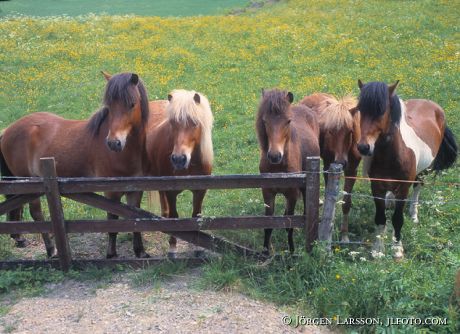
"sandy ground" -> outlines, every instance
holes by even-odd
[[[94,282],[79,282],[70,280],[57,284],[47,285],[45,293],[40,296],[18,300],[0,320],[0,330],[4,333],[174,333],[330,333],[326,327],[308,327],[295,328],[283,325],[282,318],[287,312],[269,303],[253,300],[237,292],[220,292],[199,290],[193,287],[193,283],[200,274],[201,270],[197,268],[188,270],[185,274],[160,283],[153,287],[134,287],[126,274],[120,274],[109,284],[101,286]]]

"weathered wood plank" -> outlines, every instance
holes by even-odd
[[[12,221],[0,222],[0,234],[22,234],[45,233],[52,233],[53,231],[52,227],[51,222],[47,221],[43,222],[39,221],[34,222]]]
[[[338,164],[332,163],[329,168],[327,176],[327,183],[325,191],[325,197],[323,209],[323,216],[321,222],[319,226],[318,236],[320,241],[326,241],[326,250],[331,251],[332,232],[334,223],[335,211],[337,199],[339,191],[339,184],[340,178],[342,171],[342,165]]]
[[[232,189],[253,188],[274,187],[278,188],[305,187],[305,179],[304,174],[279,173],[273,174],[249,175],[200,176],[162,177],[136,177],[114,178],[59,178],[60,190],[61,194],[66,194],[90,192],[123,191],[172,190],[180,190],[187,189],[191,190],[208,189]]]
[[[305,208],[305,217],[306,221],[305,226],[306,226],[305,230],[306,248],[307,252],[312,252],[313,244],[318,238],[319,207],[319,196],[320,174],[320,157],[307,157],[306,170],[306,185]]]
[[[64,196],[69,198],[98,208],[109,212],[113,214],[127,218],[159,218],[159,217],[147,211],[108,199],[100,195],[89,193],[82,194],[65,194]],[[247,256],[254,256],[258,257],[260,254],[255,251],[231,242],[221,237],[213,236],[201,231],[190,231],[186,232],[165,232],[183,240],[213,251],[222,252],[227,250],[231,250],[239,254]]]
[[[12,210],[16,209],[29,202],[41,196],[43,194],[25,194],[21,195],[16,195],[8,199],[1,203],[0,204],[0,215],[7,213]]]
[[[25,194],[31,194],[44,193],[45,189],[44,188],[43,180],[40,178],[35,178],[33,179],[21,179],[8,181],[4,180],[0,180],[0,194],[12,194],[16,195]]]
[[[159,231],[165,232],[184,231],[217,230],[249,229],[268,228],[304,228],[304,216],[243,216],[241,217],[215,217],[171,219],[167,218],[152,218],[108,220],[70,220],[66,221],[66,228],[68,233],[78,233],[97,232],[101,233],[116,232],[136,232]]]
[[[65,228],[64,215],[58,185],[54,158],[40,158],[40,167],[44,177],[45,193],[47,198],[56,246],[58,253],[61,269],[66,272],[70,269],[71,259],[70,247]]]

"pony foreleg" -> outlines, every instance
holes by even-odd
[[[264,198],[265,214],[267,216],[272,216],[274,212],[275,198],[276,194],[271,191],[272,190],[266,189],[262,189],[263,197]],[[273,229],[264,229],[264,242],[263,249],[262,253],[268,256],[270,253],[270,246],[271,236]]]
[[[422,186],[422,184],[420,183],[416,183],[413,188],[413,192],[411,197],[411,201],[409,209],[409,213],[411,218],[414,223],[418,223],[419,221],[418,217],[418,213],[419,197]]]
[[[291,192],[287,194],[286,199],[286,204],[285,211],[284,215],[293,215],[294,213],[298,195],[297,190],[295,192]],[[291,254],[294,252],[295,246],[294,248],[293,233],[293,228],[286,228],[286,230],[288,234],[288,241],[289,251]]]
[[[43,222],[44,220],[43,212],[42,211],[40,198],[37,199],[29,203],[29,211],[34,221],[39,221]],[[42,233],[42,237],[45,244],[47,255],[50,258],[54,256],[55,254],[55,246],[48,233]]]
[[[380,189],[375,189],[378,187],[372,182],[371,186],[375,204],[376,211],[375,214],[375,221],[376,225],[375,239],[372,251],[372,257],[376,258],[384,256],[385,248],[386,219],[385,208],[385,200],[381,199],[385,192]]]
[[[140,232],[133,232],[133,249],[136,257],[139,258],[149,258],[150,256],[149,254],[145,252],[145,249],[143,243],[142,236]],[[130,192],[126,194],[127,202],[128,205],[140,208],[143,193],[141,192]]]
[[[172,192],[168,191],[170,192],[166,192],[166,196],[168,204],[169,210],[169,218],[178,218],[177,205],[176,207],[177,202],[177,198],[178,192]],[[170,236],[169,240],[169,244],[168,257],[171,258],[175,258],[177,253],[177,240],[174,236]]]
[[[117,233],[115,232],[109,232],[108,235],[108,245],[106,257],[109,259],[112,258],[117,257],[116,245]],[[119,202],[123,194],[121,193],[105,193],[106,197],[108,198]],[[110,213],[107,213],[107,219],[118,219],[118,216]]]
[[[406,199],[409,191],[409,186],[401,186],[396,198],[400,201],[396,202],[395,206],[395,210],[392,217],[392,223],[394,228],[393,249],[393,256],[396,261],[401,260],[404,256],[404,251],[401,239],[401,231],[404,221],[404,216],[403,212],[405,204],[404,200]]]

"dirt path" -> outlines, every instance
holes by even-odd
[[[305,327],[297,329],[283,325],[282,318],[286,313],[271,304],[253,300],[239,293],[195,290],[192,283],[200,274],[200,269],[190,269],[187,273],[164,282],[155,287],[134,287],[125,273],[106,286],[100,287],[95,282],[80,282],[69,280],[59,284],[50,285],[42,296],[21,299],[0,320],[0,330],[4,333],[165,333],[330,333],[326,328]]]

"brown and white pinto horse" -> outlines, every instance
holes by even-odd
[[[147,167],[145,171],[145,175],[156,176],[210,175],[212,170],[213,156],[212,131],[213,117],[208,99],[200,93],[194,91],[180,90],[174,90],[168,96],[168,101],[151,101],[150,106],[151,111],[147,134]],[[160,202],[163,217],[178,218],[176,203],[178,194],[182,191],[162,191],[160,195]],[[193,190],[193,205],[192,218],[201,215],[202,203],[207,190]],[[176,253],[176,245],[177,241],[175,237],[170,237],[169,243],[170,247],[168,255],[173,258]]]
[[[360,118],[359,113],[356,109],[357,102],[354,97],[348,96],[338,99],[332,95],[323,93],[315,93],[303,98],[300,102],[313,110],[316,114],[319,122],[320,132],[320,140],[319,138],[321,156],[323,163],[323,168],[326,172],[332,163],[342,164],[345,176],[356,177],[361,158],[356,145],[360,136],[359,126]],[[350,194],[352,192],[355,181],[353,178],[346,178],[344,184],[344,191],[346,192],[342,206],[343,217],[341,227],[341,240],[344,242],[349,242],[348,231],[348,216],[351,208],[352,202]],[[325,180],[327,183],[327,178],[325,173]]]
[[[142,82],[135,73],[123,73],[111,76],[107,73],[103,73],[107,80],[103,101],[104,106],[88,120],[69,120],[50,113],[38,112],[25,116],[8,127],[4,132],[1,139],[1,164],[3,176],[30,177],[42,175],[38,160],[43,157],[55,157],[57,175],[63,177],[128,176],[143,175],[143,157],[145,157],[145,132],[149,114],[147,93]],[[28,205],[33,220],[44,221],[39,198]],[[133,245],[136,256],[146,257],[140,233],[134,233]],[[126,197],[129,205],[140,206],[141,193],[129,193]],[[52,256],[56,250],[48,235],[43,235],[48,256]],[[22,207],[9,213],[8,220],[21,220]],[[116,255],[115,250],[109,248],[107,256],[112,257]],[[15,238],[20,245],[26,242],[16,234]],[[118,198],[116,194],[107,194],[112,198]]]
[[[302,104],[291,106],[294,98],[292,93],[276,89],[263,91],[256,121],[256,130],[259,142],[261,155],[259,167],[260,173],[299,172],[306,170],[306,156],[316,156],[320,155],[319,140],[319,128],[316,116],[311,109]],[[299,188],[285,188],[281,189],[273,188],[263,188],[262,192],[265,205],[265,215],[270,216],[274,214],[276,193],[282,193],[286,197],[285,215],[293,215],[299,194]],[[269,254],[272,229],[265,229],[264,246],[264,254]],[[294,250],[293,228],[287,229],[289,250],[292,254]],[[305,190],[302,195],[305,196]]]
[[[395,93],[398,82],[390,86],[382,82],[372,82],[364,84],[359,80],[360,93],[358,106],[361,116],[360,126],[361,130],[361,137],[358,143],[358,150],[365,157],[370,159],[368,174],[371,178],[416,181],[418,175],[430,168],[435,171],[446,169],[453,165],[457,157],[458,148],[454,136],[447,126],[443,109],[433,101],[418,99],[402,101]],[[371,186],[376,208],[375,221],[377,228],[374,252],[381,253],[384,249],[383,236],[385,232],[385,196],[387,192],[393,193],[396,199],[395,208],[392,219],[394,230],[393,250],[395,259],[400,259],[404,256],[401,238],[401,230],[403,223],[403,210],[411,183],[394,181],[386,182],[372,179]],[[417,220],[417,204],[420,191],[421,183],[415,183],[413,192],[411,214],[413,220]]]

